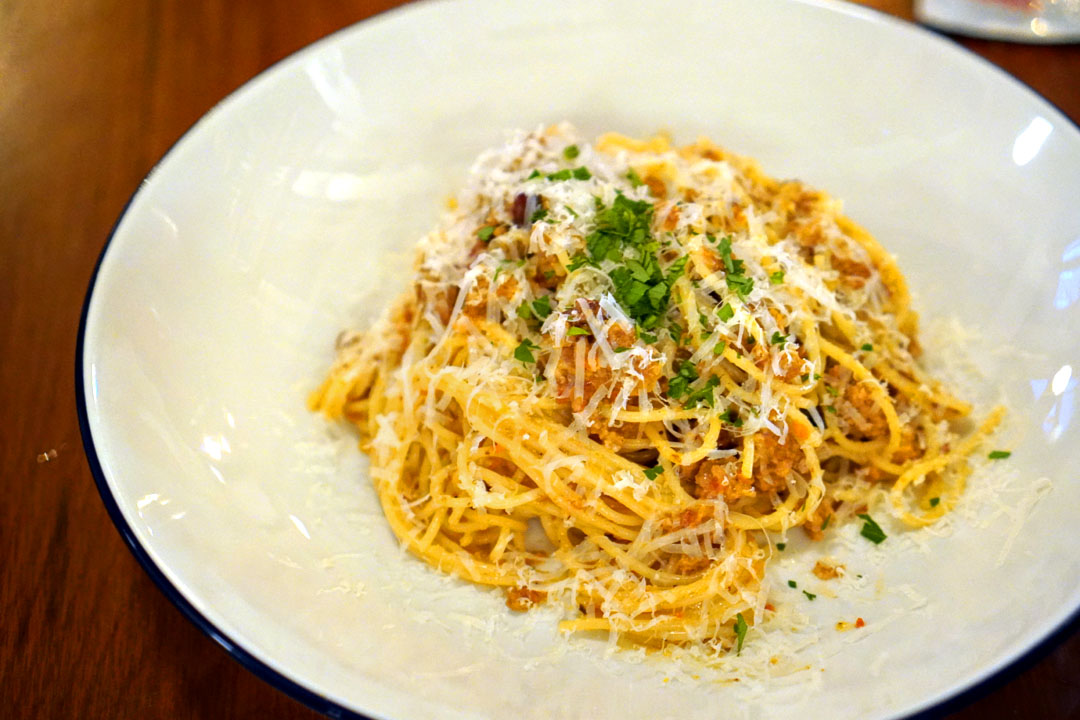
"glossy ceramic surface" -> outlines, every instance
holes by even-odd
[[[386,718],[717,717],[885,718],[929,708],[1002,669],[1066,621],[1080,605],[1080,558],[1073,549],[1080,512],[1080,434],[1075,420],[1080,328],[1080,132],[1049,105],[1004,74],[936,36],[877,14],[834,3],[763,0],[656,3],[558,2],[488,1],[419,3],[338,33],[260,75],[201,120],[146,179],[115,230],[88,296],[78,368],[86,445],[108,507],[142,562],[188,614],[265,677],[320,708]],[[928,345],[946,355],[965,347],[973,362],[954,375],[983,406],[1000,399],[1011,406],[1009,424],[995,442],[1014,451],[1008,462],[980,466],[972,480],[971,505],[940,533],[894,534],[880,552],[852,542],[852,527],[828,547],[793,551],[773,572],[780,581],[818,550],[838,555],[867,582],[804,606],[820,637],[801,651],[809,670],[761,684],[722,684],[689,678],[672,664],[605,652],[603,642],[558,639],[550,615],[511,616],[498,596],[439,576],[399,550],[381,516],[361,460],[347,436],[304,411],[304,399],[329,364],[337,331],[366,323],[405,281],[411,244],[429,227],[477,152],[502,140],[505,131],[564,119],[590,135],[609,129],[640,135],[667,128],[682,142],[704,133],[782,176],[797,176],[846,200],[846,210],[899,256],[927,324]],[[834,624],[858,614],[869,622],[860,634],[835,632]],[[978,334],[958,335],[948,317]]]

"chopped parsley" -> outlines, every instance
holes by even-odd
[[[578,180],[589,180],[592,176],[586,167],[579,167],[572,169],[564,169],[551,173],[546,176],[548,180],[557,181],[566,181],[572,178]]]
[[[650,333],[643,332],[639,334],[642,341],[648,344],[655,344],[658,340],[657,336]]]
[[[477,235],[478,239],[484,242],[489,242],[493,235],[495,227],[489,225],[482,227],[477,231]]]
[[[752,292],[754,284],[753,279],[745,275],[745,266],[743,262],[734,258],[731,249],[731,236],[724,236],[719,243],[719,249],[725,268],[726,281],[728,288],[737,294],[740,298],[745,299]]]
[[[694,364],[683,360],[675,369],[677,374],[669,380],[668,396],[673,399],[679,399],[689,393],[689,388],[690,384],[698,379],[698,374]]]
[[[548,210],[543,208],[539,208],[535,211],[534,211],[529,220],[530,224],[534,224],[546,218],[548,214]]]
[[[863,537],[869,540],[875,544],[879,544],[885,540],[887,536],[879,525],[873,519],[869,514],[862,513],[857,516],[865,521],[860,532]]]
[[[937,506],[940,502],[940,497],[934,497],[929,499],[929,506],[932,508]]]
[[[735,427],[741,427],[743,424],[743,420],[738,415],[737,411],[729,408],[729,409],[720,415],[719,418],[722,421],[732,425]]]
[[[873,345],[869,343],[865,343],[861,346],[861,350],[866,351],[868,352],[873,351]]]
[[[580,152],[579,148],[575,145],[572,144],[563,149],[563,155],[566,159],[571,160],[575,159],[579,156]]]
[[[575,327],[570,327],[567,331],[567,336],[583,336],[590,335],[591,331],[587,328]]]
[[[769,278],[771,285],[778,285],[783,283],[785,273],[781,269],[770,274]]]
[[[514,358],[523,363],[535,363],[536,361],[532,351],[540,347],[526,337],[514,350]]]
[[[824,520],[820,527],[820,530],[823,531],[827,528],[831,521],[832,516],[830,513]]]
[[[797,589],[797,585],[796,581],[792,580],[787,581],[787,583],[790,588]]]
[[[832,405],[828,405],[824,407],[826,411],[833,414],[836,414],[837,412],[836,408]]]
[[[649,468],[644,471],[645,476],[650,480],[654,480],[662,474],[663,470],[662,466],[656,465],[655,467]]]
[[[645,201],[634,201],[619,193],[609,208],[597,201],[596,229],[586,237],[587,261],[597,266],[604,260],[618,264],[610,273],[615,299],[644,330],[656,327],[669,304],[671,289],[676,280],[684,274],[689,257],[683,255],[670,264],[665,273],[658,261],[659,244],[650,234],[654,206]],[[574,261],[574,268],[581,266]]]
[[[1011,451],[995,450],[989,453],[988,458],[994,460],[1005,459],[1011,456]]]
[[[722,355],[726,348],[727,344],[725,340],[720,340],[714,345],[713,352],[714,355]]]
[[[527,178],[527,180],[530,180],[542,177],[542,173],[538,169],[534,169]]]
[[[812,601],[816,599],[817,595],[809,592],[803,589],[802,593],[806,596],[809,601]]]
[[[734,311],[730,305],[725,303],[718,308],[717,314],[721,321],[727,322],[732,319],[734,315]]]
[[[710,377],[705,386],[697,390],[690,393],[684,402],[684,407],[693,408],[702,403],[711,408],[714,406],[715,400],[713,389],[719,385],[720,381],[715,375]]]
[[[517,307],[516,313],[518,317],[527,320],[532,319],[534,316],[529,304],[527,303],[523,303]]]
[[[787,342],[787,335],[782,335],[779,331],[775,331],[772,335],[770,339],[771,344],[782,344]]]
[[[839,391],[835,388],[831,386],[823,386],[826,392],[835,397],[839,395]]]
[[[635,170],[629,169],[625,176],[630,183],[632,187],[637,188],[644,184],[642,180]]]
[[[780,543],[776,543],[776,548],[780,551],[784,551],[786,548],[786,543],[782,542],[778,542]]]
[[[567,266],[567,271],[572,272],[585,265],[589,264],[589,260],[587,256],[579,253],[572,258],[570,263]]]
[[[741,613],[738,613],[734,625],[734,631],[736,636],[737,648],[737,655],[741,653],[748,627],[746,622]]]
[[[532,302],[532,310],[538,319],[546,319],[552,312],[549,295],[545,295]]]

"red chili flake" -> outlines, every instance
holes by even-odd
[[[866,624],[862,617],[860,617],[856,619],[855,623],[855,627],[857,628],[861,628],[865,626]]]
[[[766,611],[775,611],[775,607],[770,603],[766,603],[764,607]]]

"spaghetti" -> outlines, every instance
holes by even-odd
[[[560,602],[568,609],[563,631],[605,631],[638,645],[692,644],[720,653],[741,645],[746,626],[766,612],[765,564],[772,551],[770,533],[801,527],[813,538],[866,510],[872,496],[885,494],[896,517],[913,527],[932,523],[955,506],[969,471],[966,459],[1002,417],[999,408],[964,438],[954,428],[971,410],[923,372],[917,362],[916,316],[897,264],[868,233],[843,216],[836,200],[799,182],[772,180],[753,162],[704,141],[676,149],[663,136],[641,141],[609,133],[586,145],[565,124],[519,135],[477,160],[470,184],[421,245],[413,284],[367,333],[342,336],[334,368],[308,401],[312,409],[356,425],[386,517],[394,533],[411,552],[442,571],[505,590],[509,607],[522,611],[542,602]]]

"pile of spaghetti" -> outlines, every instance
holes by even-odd
[[[773,180],[754,163],[703,140],[681,148],[660,137],[639,141],[610,133],[587,145],[566,124],[517,135],[476,162],[468,186],[451,204],[440,226],[421,241],[413,285],[367,333],[343,333],[332,372],[310,398],[310,408],[356,425],[388,523],[407,549],[433,566],[476,583],[505,588],[509,607],[522,611],[545,601],[566,608],[563,631],[605,631],[639,645],[684,644],[727,653],[768,609],[764,571],[774,535],[799,526],[815,540],[883,496],[896,517],[915,527],[931,523],[954,507],[969,469],[965,460],[1001,417],[996,410],[979,429],[962,436],[953,429],[971,410],[919,369],[916,324],[905,283],[893,260],[868,233],[843,216],[836,200],[799,182]]]

